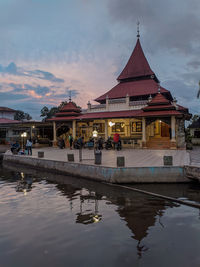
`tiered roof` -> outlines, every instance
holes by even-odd
[[[80,116],[81,110],[79,107],[77,107],[75,103],[70,101],[63,106],[58,113],[55,114],[55,117],[47,120],[50,121],[71,121],[75,119],[79,116]]]
[[[147,106],[142,109],[136,110],[113,111],[109,112],[109,111],[104,112],[88,113],[84,114],[79,117],[77,117],[78,120],[91,119],[95,119],[116,118],[124,118],[133,117],[137,118],[146,117],[165,117],[172,116],[181,117],[184,115],[182,114],[188,115],[188,110],[185,108],[181,106],[177,105],[175,101],[173,102],[169,101],[166,97],[159,92],[160,93],[157,92],[155,96],[148,102]]]
[[[159,92],[158,92],[155,97],[150,100],[147,106],[143,108],[140,115],[145,117],[148,116],[148,117],[155,116],[171,116],[173,115],[178,116],[182,116],[182,112],[180,111],[175,101],[174,102],[170,102],[166,97]]]
[[[114,99],[126,97],[127,94],[130,97],[134,97],[147,96],[147,99],[150,94],[153,95],[155,95],[157,93],[158,89],[158,85],[155,80],[151,79],[149,79],[145,80],[131,81],[123,83],[122,82],[118,84],[109,91],[103,95],[96,99],[96,101],[101,103],[101,102],[105,101],[106,97],[108,97],[110,99]],[[162,87],[160,87],[161,93],[163,93],[171,96],[170,92],[164,88]]]
[[[125,67],[117,79],[119,81],[141,77],[151,76],[151,75],[155,76],[155,74],[151,69],[142,49],[139,38],[138,39],[136,45]]]
[[[109,91],[104,94],[96,99],[94,100],[103,104],[106,100],[106,96],[110,99],[121,98],[126,97],[127,93],[131,98],[145,97],[147,98],[150,94],[154,95],[157,93],[159,80],[157,78],[155,74],[152,70],[145,56],[140,43],[140,39],[138,38],[136,45],[125,67],[117,79],[119,83]],[[166,95],[168,99],[172,99],[171,93],[167,90],[161,86],[160,91]]]

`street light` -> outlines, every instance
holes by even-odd
[[[27,136],[27,133],[25,132],[24,131],[21,135],[23,143],[23,150],[24,148],[24,138],[28,137]]]

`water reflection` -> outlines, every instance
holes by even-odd
[[[180,206],[178,204],[159,199],[153,198],[149,196],[124,190],[99,183],[92,182],[85,180],[81,180],[59,175],[56,175],[57,182],[59,182],[63,184],[55,186],[69,199],[73,210],[73,202],[79,200],[80,210],[76,215],[76,223],[78,223],[86,225],[98,222],[102,219],[102,215],[99,210],[99,201],[106,200],[107,205],[116,205],[116,211],[121,219],[125,221],[127,226],[133,234],[131,237],[137,241],[136,247],[138,258],[141,258],[144,253],[150,249],[145,243],[145,239],[149,233],[149,228],[154,227],[157,222],[163,229],[165,226],[161,219],[166,209]],[[52,180],[51,176],[49,174],[45,179]],[[88,188],[86,190],[82,187]],[[92,209],[88,208],[92,206]],[[53,179],[55,180],[55,175]]]
[[[153,238],[153,228],[166,228],[166,224],[163,220],[163,217],[168,209],[181,206],[180,205],[160,199],[127,190],[114,187],[103,184],[72,177],[67,177],[62,175],[58,175],[35,171],[20,167],[21,172],[19,172],[19,167],[15,168],[13,165],[12,168],[13,182],[17,182],[16,189],[17,192],[23,192],[27,190],[26,192],[34,191],[33,183],[43,178],[46,179],[49,184],[53,184],[59,193],[59,196],[64,196],[60,205],[65,205],[63,199],[66,199],[74,216],[71,216],[77,226],[85,225],[89,230],[89,226],[98,222],[97,226],[102,227],[103,232],[103,223],[107,216],[105,208],[112,204],[112,208],[119,219],[124,222],[130,231],[128,233],[128,237],[133,242],[136,252],[137,258],[141,259],[152,250],[151,242],[147,241],[149,237]],[[149,185],[147,190],[154,192],[159,191],[165,195],[181,198],[187,198],[193,201],[199,201],[199,191],[195,189],[194,185],[165,185],[159,185],[158,187]],[[110,229],[114,226],[110,225]]]
[[[17,182],[16,188],[16,192],[23,192],[24,194],[25,195],[32,190],[32,185],[33,181],[32,177],[28,176],[30,175],[26,176],[23,172],[20,173],[21,179],[20,178]]]
[[[99,200],[101,200],[102,196],[97,196],[99,195],[94,193],[96,192],[89,192],[89,194],[85,195],[83,193],[81,189],[80,200],[80,212],[75,215],[77,215],[76,222],[77,223],[88,224],[100,222],[102,218],[102,216],[99,212],[98,208]],[[93,210],[88,210],[87,207],[87,205],[92,202]],[[84,210],[84,205],[86,201],[86,207]]]

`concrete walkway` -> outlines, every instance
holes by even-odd
[[[125,167],[158,167],[163,166],[163,156],[173,156],[173,166],[181,166],[190,164],[190,157],[188,152],[184,150],[163,150],[129,149],[123,149],[122,151],[106,150],[102,150],[102,166],[109,167],[116,167],[117,156],[125,156]],[[67,154],[74,154],[75,162],[79,163],[79,150],[75,150],[44,147],[44,148],[35,149],[34,147],[32,156],[21,156],[24,157],[29,157],[38,158],[38,151],[44,151],[44,159],[67,162]],[[82,164],[94,165],[94,150],[82,149],[82,157],[83,159]],[[6,154],[10,154],[9,150]]]

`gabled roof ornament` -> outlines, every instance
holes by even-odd
[[[138,20],[137,25],[137,36],[138,40],[140,37],[140,33],[139,28],[140,22]]]
[[[151,93],[148,99],[148,102],[151,102],[152,100],[152,98]]]
[[[161,90],[160,92],[160,81],[158,84],[158,92],[160,95]]]
[[[72,101],[71,96],[71,89],[69,92],[69,102],[71,102]]]

